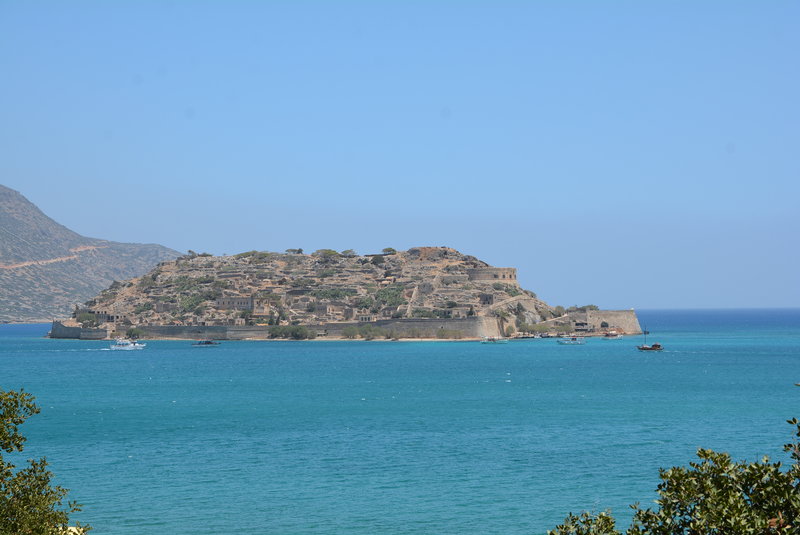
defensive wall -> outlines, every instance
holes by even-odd
[[[516,268],[481,267],[483,268],[475,268],[467,269],[467,274],[470,281],[485,282],[498,282],[518,285]]]
[[[379,320],[371,322],[341,322],[307,325],[310,330],[320,335],[335,338],[341,337],[345,328],[371,326],[379,328],[400,338],[436,338],[438,330],[448,331],[448,336],[452,336],[457,331],[461,338],[479,338],[485,336],[500,336],[500,327],[497,318],[472,316],[474,317],[447,319],[428,319],[406,318]],[[179,326],[175,325],[155,326],[140,325],[136,327],[143,332],[142,338],[167,339],[204,339],[227,340],[266,339],[269,335],[269,326]],[[56,338],[91,339],[105,339],[108,335],[104,329],[83,329],[79,327],[65,327],[58,322],[54,322],[51,337]]]
[[[324,330],[328,336],[341,337],[343,330],[349,326],[374,326],[388,332],[393,330],[397,337],[428,338],[435,338],[439,330],[452,331],[459,331],[461,336],[465,338],[479,338],[485,336],[500,336],[500,327],[496,318],[472,316],[464,318],[433,319],[404,318],[380,320],[372,322],[346,323],[328,323],[323,325],[310,327],[317,327]]]
[[[72,339],[95,340],[101,340],[107,338],[108,334],[105,329],[93,329],[78,327],[77,326],[73,327],[63,325],[61,322],[53,321],[49,335],[50,338]]]
[[[592,333],[599,334],[609,331],[614,330],[621,334],[641,334],[641,328],[634,310],[591,310],[571,312],[564,316],[547,320],[542,323],[560,331],[568,330],[583,333]]]
[[[601,324],[605,322],[609,325],[608,329],[617,329],[629,334],[640,334],[642,331],[637,317],[634,310],[599,310],[595,311],[591,310],[586,312],[587,322],[592,325],[596,325],[596,330],[604,329]]]
[[[596,332],[612,330],[620,331],[627,334],[641,334],[641,328],[634,310],[589,310],[585,312],[577,312],[569,314],[570,318],[574,324],[578,322],[583,322],[587,324]],[[603,326],[604,322],[607,326]]]

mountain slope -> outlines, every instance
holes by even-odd
[[[84,237],[53,221],[17,191],[0,185],[0,321],[30,321],[45,320],[70,313],[75,304],[85,301],[116,280],[123,280],[146,273],[159,262],[176,258],[181,253],[157,244],[129,244]]]

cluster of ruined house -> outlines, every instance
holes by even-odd
[[[470,281],[487,283],[500,282],[516,285],[516,270],[512,268],[477,268],[467,270],[466,275],[451,276],[452,280],[444,280],[444,286],[436,289],[429,281],[418,285],[421,294],[430,296],[430,301],[440,301],[439,306],[417,306],[413,303],[397,306],[386,306],[377,311],[357,308],[353,303],[341,300],[325,301],[321,302],[310,295],[310,289],[294,289],[286,292],[283,302],[293,313],[290,319],[308,319],[312,314],[315,320],[372,322],[383,319],[411,316],[413,311],[431,311],[442,308],[448,318],[464,318],[475,314],[475,306],[492,306],[495,302],[495,294],[486,292],[479,293],[476,303],[456,303],[457,297],[463,297],[463,291],[454,289],[449,291],[445,286],[450,283]],[[274,313],[274,299],[260,298],[255,294],[250,296],[233,296],[221,297],[214,302],[214,307],[219,310],[227,310],[250,311],[252,318],[267,317]],[[445,306],[452,296],[454,301]]]
[[[398,307],[384,307],[376,313],[358,309],[354,306],[344,301],[338,301],[320,302],[308,295],[306,290],[293,290],[287,293],[286,302],[290,309],[296,312],[291,319],[299,319],[306,316],[313,316],[318,319],[369,322],[391,317],[397,314]],[[223,297],[215,300],[214,307],[219,310],[226,310],[249,311],[254,318],[265,317],[275,314],[274,299],[261,298],[254,296],[238,296],[236,297]]]

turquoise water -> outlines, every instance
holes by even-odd
[[[589,340],[585,346],[561,346],[548,339],[488,345],[471,342],[435,343],[375,342],[229,342],[213,348],[192,348],[188,342],[150,341],[143,352],[111,352],[107,342],[42,340],[48,326],[0,326],[0,389],[24,388],[35,395],[43,410],[22,427],[29,438],[24,457],[46,455],[58,479],[85,508],[78,518],[93,525],[98,534],[170,533],[369,534],[537,534],[553,527],[570,511],[611,509],[627,525],[629,503],[652,501],[659,467],[688,463],[699,446],[728,451],[738,458],[754,459],[764,454],[784,459],[780,446],[792,437],[786,419],[800,414],[800,410],[800,322],[800,310],[641,312],[640,320],[667,349],[659,354],[638,353],[639,336],[620,340]]]

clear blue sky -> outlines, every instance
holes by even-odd
[[[51,217],[81,234],[113,240],[160,243],[176,249],[228,253],[250,250],[352,248],[362,253],[421,245],[449,245],[499,266],[517,266],[521,283],[555,306],[593,303],[605,308],[800,307],[800,60],[800,3],[795,1],[433,2],[80,1],[30,2],[0,0],[0,183],[19,190]]]

